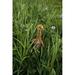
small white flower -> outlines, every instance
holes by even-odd
[[[48,10],[48,7],[46,7],[42,10],[44,11]]]
[[[47,6],[45,9],[46,10],[48,10]]]
[[[55,30],[56,27],[55,26],[51,26],[51,29],[54,30]]]

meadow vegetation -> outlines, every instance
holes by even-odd
[[[62,75],[62,0],[13,0],[13,75]],[[32,40],[36,35],[36,27],[38,24],[42,24],[44,26],[44,30],[43,34],[44,38],[43,40],[44,44],[44,47],[38,48],[34,47],[33,43],[32,45]]]

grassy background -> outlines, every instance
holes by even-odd
[[[62,0],[13,0],[13,75],[62,75]],[[43,35],[44,33],[44,47],[39,48],[41,49],[34,48],[34,46],[32,44],[32,40],[36,34],[36,30],[35,28],[37,24],[41,24],[39,23],[43,24],[45,29]],[[54,29],[52,28],[53,26],[54,28]]]

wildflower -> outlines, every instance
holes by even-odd
[[[49,10],[48,9],[48,7],[46,7],[42,10],[45,11]]]
[[[48,10],[47,6],[45,9],[46,10]]]
[[[51,26],[51,29],[54,30],[57,28],[55,26]]]

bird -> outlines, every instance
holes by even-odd
[[[38,24],[36,27],[37,33],[36,31],[36,36],[32,41],[33,43],[37,48],[44,47],[43,38],[43,34],[44,28],[42,24]]]

